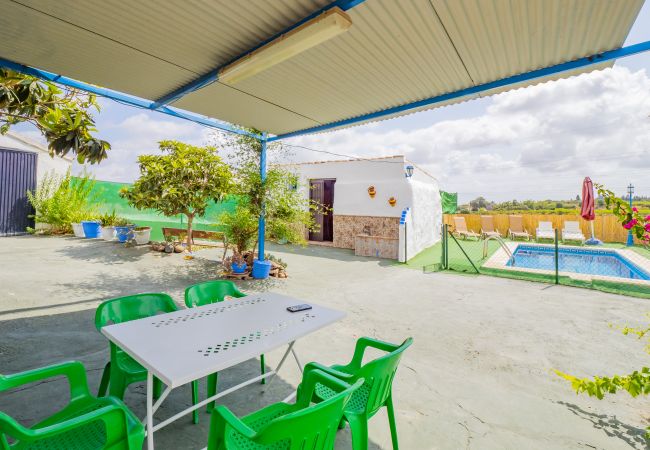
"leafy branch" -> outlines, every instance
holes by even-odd
[[[624,228],[631,231],[639,240],[643,242],[646,246],[650,244],[650,215],[643,216],[636,207],[632,207],[624,200],[618,197],[610,190],[606,189],[600,184],[595,184],[599,195],[603,197],[607,209],[611,210],[615,216],[617,216]]]
[[[79,163],[98,163],[107,157],[107,152],[110,148],[110,143],[92,136],[97,131],[94,119],[89,110],[93,109],[100,111],[95,95],[85,94],[75,90],[62,91],[56,84],[6,69],[0,69],[0,134],[5,134],[14,125],[21,123],[29,123],[35,126],[46,138],[51,156],[64,156],[71,152],[75,154]]]
[[[554,369],[555,373],[562,378],[570,382],[572,388],[577,394],[586,393],[590,396],[603,399],[606,394],[614,394],[621,390],[627,391],[632,397],[650,394],[650,367],[643,366],[640,370],[636,370],[627,375],[599,376],[595,376],[591,378],[580,378]],[[610,327],[618,329],[622,334],[627,336],[631,335],[645,341],[645,352],[650,354],[650,324],[643,327],[632,327],[627,325],[619,327],[610,324]],[[650,439],[650,427],[647,427],[646,438]],[[650,313],[645,314],[650,322]]]

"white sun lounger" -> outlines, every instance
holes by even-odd
[[[564,223],[564,227],[562,231],[562,241],[577,241],[583,244],[585,240],[585,237],[580,228],[579,222],[575,221],[567,221]]]
[[[542,221],[538,223],[538,227],[536,230],[536,238],[539,242],[540,239],[548,239],[555,240],[555,231],[552,225],[552,222],[546,221]]]

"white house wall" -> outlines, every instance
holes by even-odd
[[[13,150],[33,152],[38,154],[37,163],[37,179],[39,183],[45,174],[52,171],[61,177],[66,174],[67,170],[71,168],[72,160],[68,158],[62,158],[57,156],[52,159],[47,149],[39,145],[16,133],[11,132],[5,135],[0,135],[0,147]]]
[[[396,157],[358,161],[339,161],[298,164],[287,167],[300,175],[300,192],[309,199],[309,180],[318,179],[335,179],[333,208],[334,222],[334,245],[343,248],[355,248],[355,237],[369,229],[372,235],[389,239],[399,240],[399,248],[403,248],[405,244],[399,233],[399,219],[404,208],[411,208],[411,220],[407,235],[408,245],[406,254],[410,258],[439,240],[442,218],[440,197],[436,180],[417,168],[411,180],[405,177],[405,168],[409,163],[401,156]],[[376,194],[373,199],[367,194],[370,186],[375,186]],[[395,206],[391,206],[388,201],[393,196],[396,200]],[[396,251],[394,258],[398,258]]]
[[[442,221],[442,211],[440,195],[437,182],[423,182],[415,179],[415,174],[412,181],[413,195],[413,203],[411,209],[411,222],[407,224],[407,258],[411,258],[418,253],[434,244],[440,240]]]

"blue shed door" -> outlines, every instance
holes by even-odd
[[[18,151],[0,148],[0,236],[24,234],[27,227],[34,227],[34,220],[28,217],[34,213],[25,193],[29,190],[35,190],[37,177],[36,172],[38,154],[31,152]]]

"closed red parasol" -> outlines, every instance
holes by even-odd
[[[592,180],[588,177],[584,178],[582,190],[582,201],[581,214],[582,218],[590,222],[591,234],[591,238],[584,242],[589,245],[599,245],[603,243],[594,237],[594,232],[595,206],[593,187]]]
[[[581,215],[585,220],[592,221],[595,219],[594,199],[593,188],[593,183],[589,177],[585,177],[583,182],[582,193],[582,202]]]

